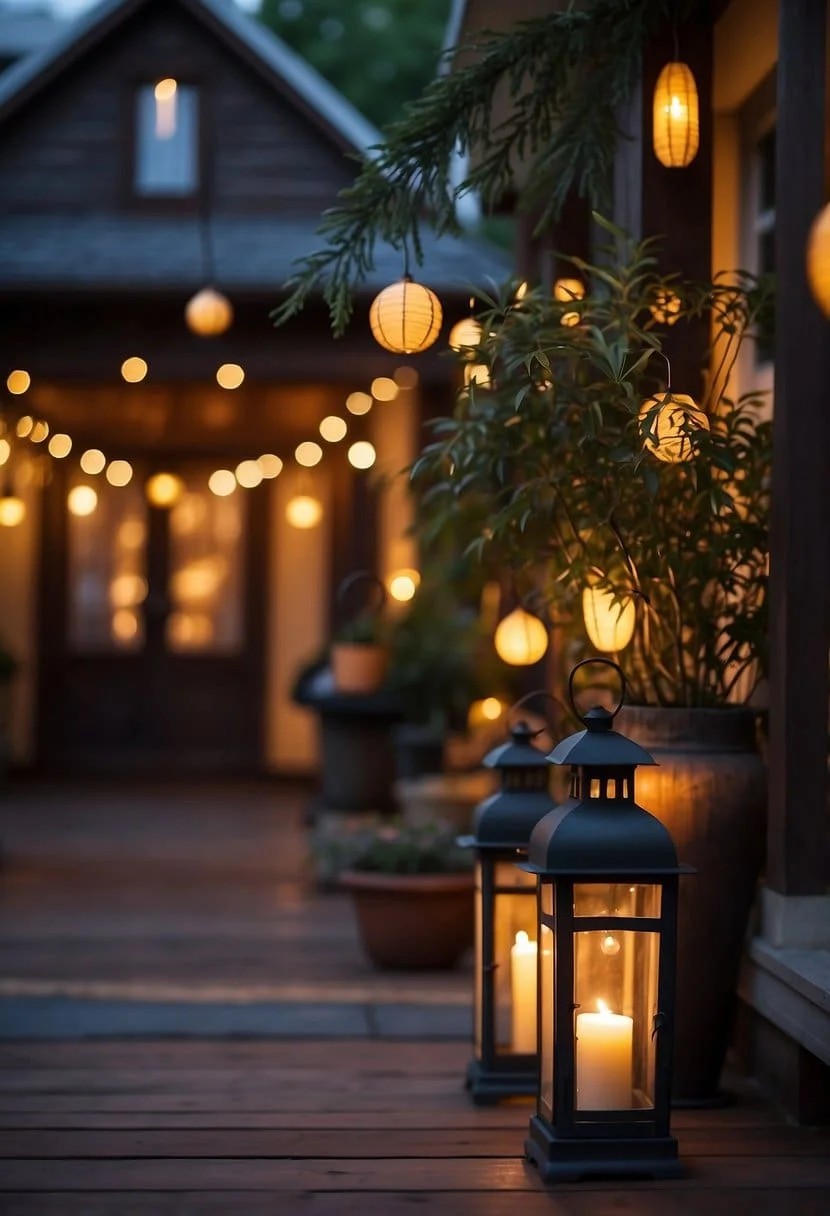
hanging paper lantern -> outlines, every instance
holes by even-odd
[[[698,93],[693,73],[686,63],[671,62],[666,64],[660,73],[655,88],[653,106],[653,144],[656,157],[666,167],[686,167],[695,158],[699,145],[699,112]]]
[[[233,320],[233,308],[229,300],[221,293],[212,287],[205,287],[196,293],[188,302],[185,308],[185,318],[187,326],[194,334],[207,337],[220,335],[229,328]]]
[[[582,600],[583,614],[586,631],[591,642],[597,651],[615,653],[621,651],[632,639],[636,622],[636,612],[633,598],[617,599],[611,591],[597,586],[584,588]]]
[[[506,663],[518,666],[531,665],[542,658],[548,648],[548,632],[542,621],[519,606],[501,620],[495,631],[494,642],[497,654]]]
[[[813,297],[825,316],[830,317],[830,203],[819,212],[810,229],[807,246],[807,277]]]
[[[646,448],[661,460],[668,463],[681,463],[692,459],[695,451],[694,431],[710,431],[710,423],[707,415],[688,394],[669,394],[662,397],[656,395],[643,402],[640,408],[641,429]],[[650,414],[658,406],[657,413]]]
[[[469,316],[457,322],[450,331],[448,342],[450,348],[458,352],[477,347],[480,342],[482,334],[482,327],[475,317]]]
[[[412,280],[408,275],[401,280],[383,289],[372,302],[369,316],[372,333],[379,345],[395,353],[408,354],[422,352],[434,343],[440,331],[442,320],[442,309],[439,299],[429,288]]]

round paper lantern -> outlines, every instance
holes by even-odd
[[[482,334],[482,328],[479,322],[472,316],[468,316],[456,323],[450,331],[448,342],[451,349],[460,352],[468,348],[474,348],[479,345]]]
[[[810,229],[807,246],[807,276],[812,294],[819,307],[826,316],[830,317],[830,203],[819,212]]]
[[[686,63],[671,62],[666,64],[660,73],[655,88],[653,104],[653,144],[656,157],[666,167],[686,167],[695,158],[699,145],[699,112],[698,93],[693,73]]]
[[[229,328],[233,320],[233,308],[229,300],[222,294],[212,287],[205,287],[196,293],[188,302],[185,308],[185,320],[188,327],[194,334],[207,337],[220,335]]]
[[[591,642],[597,651],[613,653],[620,651],[629,644],[633,636],[636,622],[636,612],[633,598],[616,599],[610,590],[597,587],[587,587],[583,592],[582,603],[585,628]]]
[[[709,418],[690,396],[683,394],[670,394],[665,398],[654,396],[643,402],[639,411],[645,446],[659,459],[668,463],[683,463],[693,458],[695,451],[693,431],[710,431]],[[658,411],[648,422],[645,417],[658,406]]]
[[[518,666],[531,665],[542,658],[548,648],[548,632],[542,621],[537,617],[518,607],[501,620],[495,631],[494,642],[497,654],[506,663]]]
[[[442,309],[439,299],[429,288],[412,280],[408,275],[401,280],[383,289],[372,302],[369,317],[372,333],[379,345],[395,353],[408,354],[421,352],[433,344],[438,337],[442,321]]]

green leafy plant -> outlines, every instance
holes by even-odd
[[[450,584],[448,570],[442,566],[438,573],[426,574],[407,610],[389,627],[390,664],[387,685],[402,695],[408,721],[443,729],[464,729],[470,704],[478,698],[503,692],[508,686],[509,676],[484,633],[478,612],[460,601]]]
[[[471,851],[462,849],[456,843],[457,829],[441,820],[415,827],[399,821],[389,821],[321,842],[316,851],[328,873],[336,873],[343,870],[405,875],[466,872],[472,868]]]
[[[420,521],[426,543],[449,530],[489,567],[511,569],[517,586],[541,596],[559,618],[579,614],[583,589],[592,584],[606,590],[619,602],[635,601],[637,617],[634,641],[624,658],[634,700],[667,705],[716,705],[749,693],[764,670],[766,647],[766,576],[771,432],[759,396],[729,397],[727,389],[741,346],[768,305],[768,291],[746,276],[696,287],[658,276],[654,241],[636,243],[598,217],[609,233],[610,244],[597,264],[571,259],[586,287],[585,299],[564,302],[534,291],[516,303],[514,286],[481,301],[482,342],[471,358],[490,367],[492,387],[473,386],[460,393],[454,416],[435,421],[434,438],[412,470],[420,495]],[[677,333],[686,322],[712,317],[714,336],[703,407],[709,430],[687,418],[678,432],[692,458],[676,464],[659,459],[658,419],[669,398],[660,301],[677,296]]]

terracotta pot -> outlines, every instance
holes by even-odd
[[[388,660],[387,650],[379,645],[364,643],[335,643],[331,649],[331,663],[335,686],[338,692],[364,694],[376,692],[381,686],[385,677]]]
[[[431,874],[399,875],[352,871],[343,871],[340,877],[341,883],[351,894],[364,949],[376,967],[390,969],[444,969],[456,965],[464,952],[472,945],[474,928],[473,874]]]
[[[648,750],[660,767],[637,769],[636,800],[665,824],[674,838],[680,860],[696,868],[696,875],[680,879],[677,1009],[673,1094],[677,1104],[706,1105],[717,1101],[719,1078],[730,1041],[738,970],[749,916],[764,855],[766,791],[765,771],[756,749],[755,715],[746,708],[703,709],[624,707],[615,726]]]

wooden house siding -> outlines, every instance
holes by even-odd
[[[353,178],[353,165],[287,95],[284,101],[205,26],[174,5],[155,3],[137,13],[7,123],[0,135],[0,212],[100,212],[130,210],[147,205],[134,197],[131,190],[135,86],[169,75],[199,87],[203,166],[209,167],[208,184],[212,212],[308,215],[332,204],[338,190]]]

